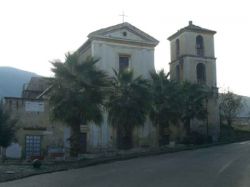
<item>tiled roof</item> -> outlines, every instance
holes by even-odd
[[[26,90],[33,91],[44,91],[47,87],[48,89],[49,84],[48,79],[47,79],[43,77],[32,77],[30,81],[27,86]]]

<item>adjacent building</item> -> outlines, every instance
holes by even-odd
[[[17,154],[24,158],[42,158],[47,155],[56,150],[57,153],[62,153],[67,148],[69,144],[67,140],[70,135],[69,128],[62,124],[51,120],[49,112],[49,105],[47,99],[43,97],[42,93],[49,87],[48,80],[42,77],[32,77],[29,83],[25,85],[23,90],[22,97],[4,97],[4,105],[5,109],[11,112],[13,118],[17,119],[16,128],[17,126],[16,141],[19,146],[20,146],[21,154]],[[12,149],[11,147],[8,149]]]

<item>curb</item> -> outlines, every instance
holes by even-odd
[[[4,180],[0,180],[0,183],[21,179],[33,176],[43,174],[47,174],[56,172],[65,171],[72,169],[76,169],[88,167],[97,165],[102,164],[109,163],[117,161],[128,160],[136,158],[151,156],[161,155],[163,154],[180,152],[184,151],[195,150],[217,146],[221,146],[234,143],[248,141],[250,140],[248,138],[247,140],[237,141],[236,140],[228,142],[222,142],[210,144],[190,146],[188,146],[180,148],[168,148],[168,150],[164,149],[161,150],[145,152],[128,154],[129,155],[121,155],[110,157],[108,157],[93,159],[82,161],[77,161],[69,163],[67,163],[61,168],[56,169],[47,171],[43,171],[35,173],[31,173],[26,175],[20,176],[15,177]]]

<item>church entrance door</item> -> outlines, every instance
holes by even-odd
[[[87,133],[80,133],[80,153],[86,153],[87,149]]]
[[[117,141],[118,149],[126,149],[124,150],[132,148],[132,131],[131,129],[127,130],[124,130],[126,129],[120,127],[119,129],[118,127],[117,134]]]

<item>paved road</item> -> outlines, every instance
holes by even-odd
[[[47,174],[27,178],[5,183],[0,183],[0,187],[76,187],[80,186],[93,187],[146,187],[150,186],[157,187],[227,187],[250,187],[250,142],[243,142],[241,143],[237,143],[192,151],[188,151],[141,158],[104,164],[85,168]]]

